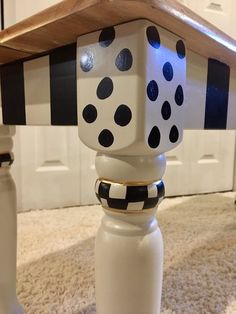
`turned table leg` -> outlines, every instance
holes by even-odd
[[[105,214],[96,239],[96,292],[97,314],[160,314],[163,267],[163,246],[162,237],[156,217],[156,209],[164,195],[164,186],[161,178],[165,168],[165,160],[163,155],[158,157],[119,157],[97,156],[96,166],[100,177],[106,179],[98,179],[95,187],[97,196],[103,207]],[[158,177],[159,181],[153,181]]]
[[[80,36],[77,41],[77,75],[79,136],[85,145],[97,151],[96,164],[99,179],[96,184],[96,193],[105,213],[96,241],[96,298],[98,314],[160,314],[163,258],[162,238],[155,215],[157,205],[164,195],[164,186],[161,180],[165,170],[165,159],[163,154],[177,146],[182,141],[186,69],[185,46],[182,39],[164,29],[146,20],[138,20],[108,28],[100,31]]]
[[[22,314],[23,310],[17,301],[16,292],[16,249],[17,229],[16,206],[16,190],[14,182],[9,171],[13,161],[13,157],[11,152],[12,148],[12,137],[14,134],[14,128],[5,126],[0,126],[0,314]]]

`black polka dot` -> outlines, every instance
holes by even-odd
[[[154,126],[151,131],[148,138],[148,143],[151,148],[157,148],[159,146],[160,142],[160,132],[157,126]]]
[[[96,107],[91,104],[87,105],[84,109],[82,114],[84,119],[87,123],[92,123],[96,120],[97,116],[97,111]]]
[[[186,52],[184,42],[181,40],[179,40],[176,44],[176,49],[178,57],[181,59],[185,58]]]
[[[102,79],[97,88],[97,97],[100,99],[105,99],[109,97],[112,94],[113,90],[113,83],[111,79],[112,78],[106,77]]]
[[[172,127],[170,131],[169,138],[172,143],[176,143],[178,141],[179,137],[179,132],[176,126],[175,125],[173,126]]]
[[[103,29],[101,33],[100,32],[99,41],[100,46],[105,48],[106,47],[107,47],[114,41],[115,37],[115,31],[114,27],[110,27]]]
[[[160,38],[159,33],[156,27],[154,26],[149,26],[146,31],[146,33],[149,44],[153,47],[157,49],[160,47]]]
[[[129,107],[125,105],[120,105],[117,109],[114,116],[115,123],[121,126],[125,126],[128,125],[132,118],[132,113]]]
[[[86,52],[81,55],[80,61],[80,65],[81,69],[85,72],[88,72],[93,68],[94,64],[93,54],[92,53],[87,51],[88,52]]]
[[[133,62],[133,58],[131,53],[129,49],[126,48],[122,50],[118,55],[115,62],[117,68],[121,71],[125,71],[129,70],[132,66]]]
[[[175,93],[175,101],[178,106],[181,106],[182,105],[184,100],[184,96],[183,89],[181,85],[178,85],[178,86]]]
[[[155,80],[151,80],[153,81],[150,81],[147,87],[147,93],[148,97],[151,101],[155,101],[157,98],[159,93],[159,89],[157,84]]]
[[[163,74],[164,76],[167,81],[171,81],[173,78],[174,72],[173,74],[173,69],[172,65],[168,62],[166,62],[163,67]]]
[[[109,147],[113,144],[114,140],[114,137],[110,130],[105,129],[104,130],[103,129],[99,135],[98,139],[100,144],[101,145],[105,147]]]
[[[171,114],[171,107],[169,102],[167,101],[165,101],[162,106],[161,112],[162,114],[162,116],[164,120],[168,120],[170,118]]]

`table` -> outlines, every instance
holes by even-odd
[[[95,184],[95,192],[103,208],[105,214],[96,238],[96,301],[98,314],[160,314],[162,277],[163,273],[163,248],[162,237],[156,217],[156,210],[165,193],[162,178],[166,168],[165,152],[175,147],[181,142],[183,129],[236,129],[236,108],[235,104],[236,90],[236,42],[220,31],[174,0],[129,0],[79,0],[66,0],[0,33],[1,91],[0,118],[0,249],[0,313],[9,314],[24,313],[16,298],[16,191],[9,170],[14,158],[12,153],[14,125],[78,125],[80,139],[88,146],[97,151],[96,164],[98,179]]]

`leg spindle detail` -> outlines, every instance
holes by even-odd
[[[165,156],[151,157],[120,157],[98,155],[96,162],[97,169],[100,177],[97,181],[95,186],[96,194],[102,205],[105,213],[96,241],[96,297],[98,314],[159,314],[160,312],[163,266],[163,248],[162,237],[156,217],[156,208],[164,196],[164,187],[161,177],[165,169]],[[110,178],[106,177],[107,168],[111,169]],[[140,178],[144,172],[145,181]]]
[[[16,190],[14,182],[9,172],[10,166],[13,161],[13,156],[11,152],[12,148],[12,137],[14,134],[14,128],[4,126],[0,126],[0,314],[23,314],[23,310],[17,301],[16,292],[16,247],[17,231],[16,208]]]

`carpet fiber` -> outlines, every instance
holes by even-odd
[[[162,314],[236,314],[236,212],[233,193],[223,193],[189,197],[184,197],[164,200],[158,211],[158,219],[164,237],[165,249],[165,259],[164,280],[162,304]],[[99,206],[86,206],[88,207],[71,208],[56,210],[35,211],[18,214],[18,278],[17,289],[18,297],[27,314],[95,314],[94,279],[94,243],[96,231],[103,213]]]

